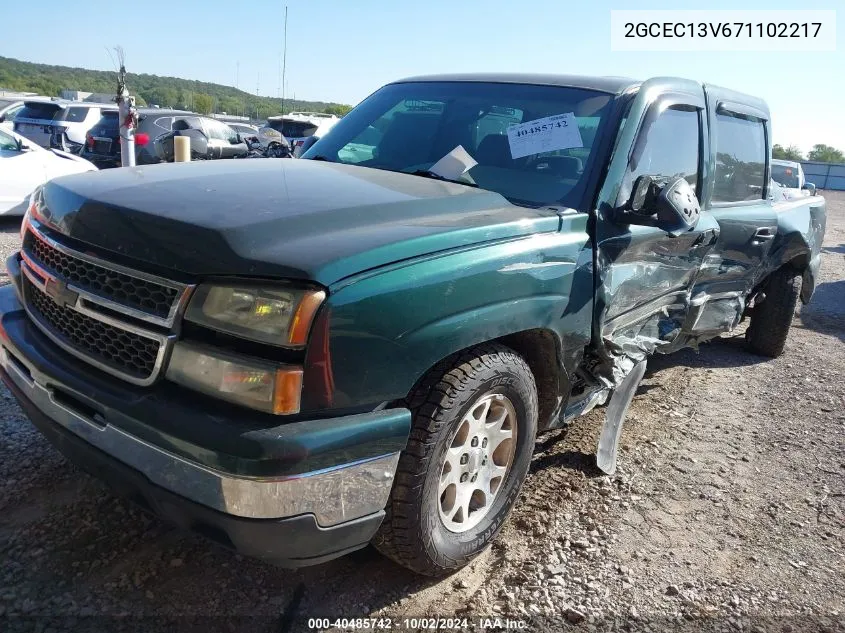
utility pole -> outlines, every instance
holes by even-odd
[[[135,166],[135,130],[137,126],[137,113],[134,97],[130,96],[126,84],[125,54],[121,46],[114,49],[117,54],[119,65],[116,101],[119,107],[120,126],[119,131],[121,142],[121,166]]]
[[[238,60],[236,63],[236,70],[235,85],[236,89],[239,89],[239,67],[240,63]]]
[[[286,4],[285,8],[284,29],[284,39],[282,65],[282,77],[281,81],[282,87],[282,92],[281,113],[285,115],[285,84],[286,62],[287,34],[287,24],[288,8]]]

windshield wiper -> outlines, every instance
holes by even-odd
[[[309,157],[307,160],[321,161],[330,162],[334,162],[327,157],[323,155],[318,155],[313,157]]]
[[[464,181],[457,179],[452,179],[446,178],[430,170],[418,170],[411,172],[399,172],[402,173],[406,173],[412,175],[429,178],[437,180],[455,183],[471,187],[478,188],[479,184]]]

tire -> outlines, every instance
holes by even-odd
[[[801,290],[802,274],[790,266],[784,266],[772,273],[765,282],[763,289],[765,300],[753,308],[749,327],[746,333],[747,347],[755,354],[773,358],[779,357],[783,352]]]
[[[401,454],[385,518],[373,541],[376,548],[399,564],[420,574],[435,576],[446,574],[465,566],[495,538],[516,501],[530,464],[537,428],[538,404],[534,377],[526,362],[509,348],[498,344],[484,344],[444,360],[427,373],[404,402],[412,411],[412,427],[407,447]],[[468,506],[460,501],[471,497],[456,491],[466,491],[475,486],[475,480],[493,494],[488,497],[479,490],[473,492]],[[504,474],[491,480],[489,468]],[[510,425],[511,439],[500,439],[507,434]],[[476,446],[472,437],[482,438]],[[469,483],[458,484],[466,476]],[[489,422],[501,418],[502,422]]]

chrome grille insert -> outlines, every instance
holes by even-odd
[[[132,317],[158,325],[170,327],[180,306],[180,300],[186,297],[187,285],[130,269],[69,248],[57,242],[38,230],[34,222],[30,221],[23,241],[22,256],[31,267],[42,275],[60,278],[71,287],[95,302]]]
[[[175,339],[174,322],[185,306],[192,287],[120,266],[72,249],[51,239],[38,229],[37,223],[30,220],[27,224],[22,251],[23,294],[26,310],[35,325],[55,343],[66,351],[102,370],[134,384],[150,385],[159,377],[164,362]]]
[[[150,379],[156,371],[156,362],[162,345],[161,341],[143,336],[114,326],[88,316],[69,307],[60,305],[27,278],[24,281],[24,293],[29,309],[37,321],[65,344],[93,359],[121,373],[142,381]]]

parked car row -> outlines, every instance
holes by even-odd
[[[299,157],[303,151],[303,146],[308,139],[314,137],[319,138],[326,134],[340,119],[335,115],[323,113],[307,112],[292,112],[286,115],[269,117],[266,125],[259,130],[259,140],[264,148],[272,142],[279,142],[282,138],[287,140],[290,145],[294,157]]]
[[[93,162],[100,168],[120,166],[120,142],[118,106],[114,104],[73,102],[40,97],[17,101],[0,101],[0,124],[44,149],[55,149],[79,155]],[[140,108],[138,127],[136,131],[136,160],[139,165],[173,161],[173,136],[192,136],[192,160],[245,157],[249,151],[248,140],[258,145],[259,131],[257,127],[239,123],[231,125],[213,118],[186,111],[154,108]]]
[[[174,161],[174,136],[187,136],[191,138],[191,160],[224,159],[245,156],[249,149],[245,141],[233,127],[215,119],[186,111],[151,108],[140,108],[138,112],[138,123],[135,142],[136,164],[142,165]],[[101,168],[120,166],[121,160],[118,112],[105,112],[87,134],[81,156]]]

